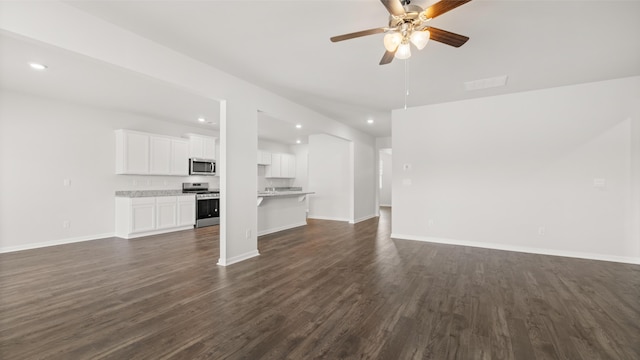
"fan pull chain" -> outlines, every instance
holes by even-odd
[[[405,111],[407,108],[407,99],[409,94],[408,83],[408,79],[407,75],[408,71],[408,59],[404,60],[405,69],[404,73],[405,87],[404,106]]]

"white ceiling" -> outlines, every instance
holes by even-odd
[[[206,98],[187,92],[182,89],[149,77],[55,47],[0,32],[0,88],[25,93],[110,109],[173,122],[182,122],[208,129],[219,130],[219,103]],[[28,66],[29,62],[38,62],[48,65],[47,71],[35,71]],[[207,121],[203,124],[197,121],[201,116]]]
[[[384,51],[381,34],[335,43],[328,40],[332,36],[386,25],[388,13],[378,0],[354,1],[236,1],[88,1],[71,3],[76,7],[173,49],[258,85],[375,136],[390,136],[390,111],[405,106],[405,70],[409,94],[406,101],[408,107],[636,75],[640,75],[640,0],[574,1],[570,0],[542,1],[509,1],[475,0],[431,21],[431,25],[471,37],[469,42],[458,49],[432,41],[420,52],[415,50],[407,62],[395,60],[391,65],[379,66],[378,62]],[[464,92],[463,82],[508,74],[507,87]],[[426,0],[415,0],[411,4],[424,5]],[[366,125],[367,118],[375,119],[375,125]]]

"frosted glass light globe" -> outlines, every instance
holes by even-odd
[[[397,50],[395,54],[395,57],[402,60],[407,59],[411,56],[410,44],[408,43],[403,43],[399,45]]]
[[[402,36],[400,33],[396,32],[391,32],[393,33],[387,33],[384,37],[384,41],[383,39],[385,49],[391,52],[396,51],[396,50],[401,43],[402,41]]]
[[[411,43],[415,45],[418,50],[422,50],[426,45],[429,40],[430,36],[430,35],[429,31],[425,30],[426,31],[415,31],[411,34],[410,39]]]

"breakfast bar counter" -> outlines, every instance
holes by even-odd
[[[309,194],[314,194],[314,192],[296,191],[272,191],[270,192],[259,192],[257,200],[258,212],[258,236],[264,235],[288,229],[306,225],[307,211],[308,203],[306,199]]]

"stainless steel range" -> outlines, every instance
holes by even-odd
[[[183,183],[182,185],[183,193],[196,193],[196,223],[195,227],[198,228],[207,226],[218,225],[220,213],[219,208],[219,201],[220,197],[219,190],[209,190],[209,183]]]

